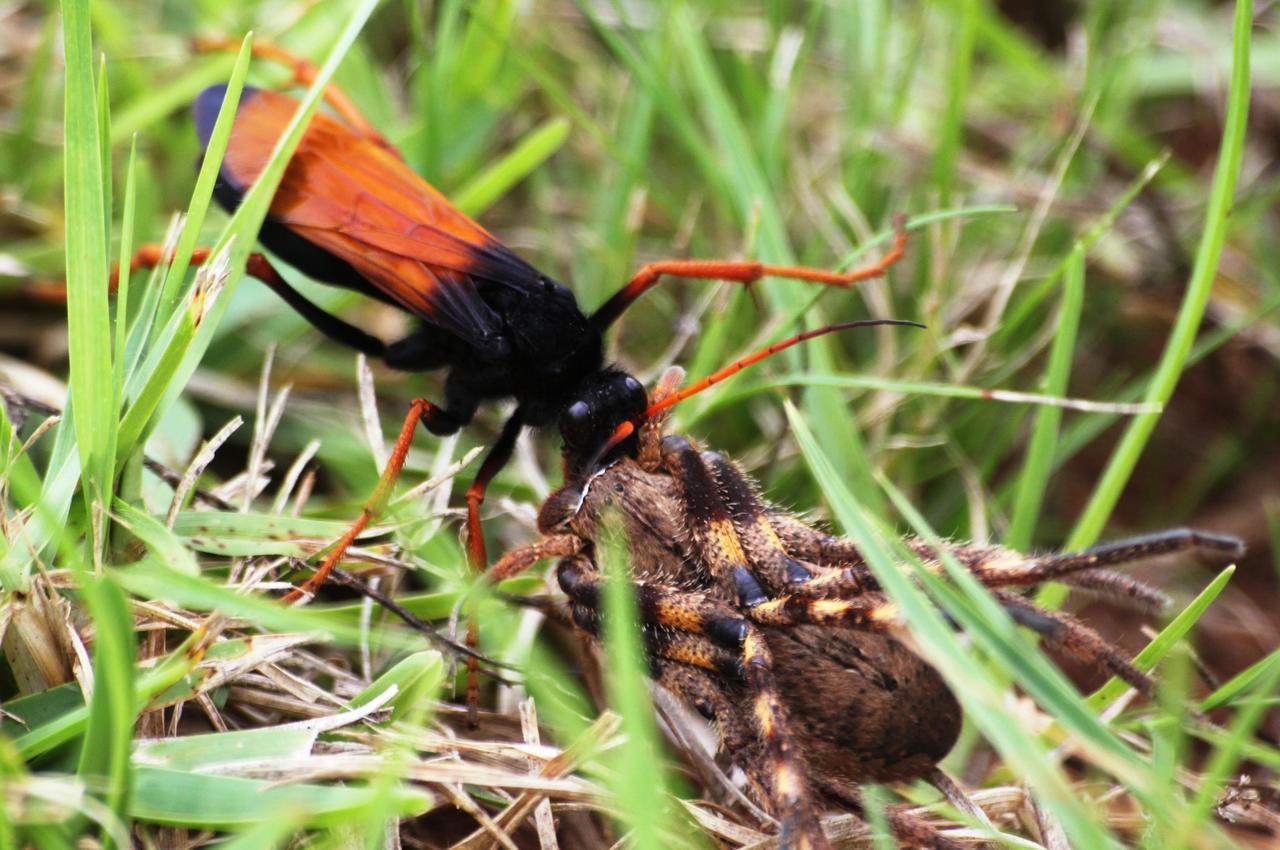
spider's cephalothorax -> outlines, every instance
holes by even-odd
[[[824,807],[860,811],[856,787],[865,782],[915,779],[946,783],[936,766],[954,744],[961,722],[960,706],[940,674],[893,636],[903,626],[897,609],[882,591],[851,541],[824,533],[762,501],[746,475],[722,455],[700,451],[681,437],[660,438],[655,423],[641,431],[638,452],[568,484],[548,497],[538,517],[544,540],[508,554],[494,566],[496,575],[511,575],[543,557],[560,557],[556,578],[569,599],[574,622],[594,635],[600,626],[601,580],[592,558],[601,518],[610,508],[621,514],[654,678],[717,723],[723,750],[744,773],[756,798],[782,823],[781,845],[788,848],[827,847],[817,816]],[[948,552],[988,588],[1015,620],[1040,633],[1049,645],[1075,653],[1149,694],[1152,681],[1093,630],[1068,615],[1041,609],[1008,589],[1054,580],[1083,585],[1152,606],[1162,602],[1161,594],[1107,567],[1169,552],[1200,549],[1238,554],[1241,544],[1235,538],[1178,530],[1106,545],[1075,554],[1026,557],[999,547],[948,544]],[[960,846],[923,821],[891,810],[890,823],[904,846],[955,848]],[[907,542],[925,565],[938,568],[938,553],[924,541]]]

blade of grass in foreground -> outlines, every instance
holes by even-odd
[[[111,342],[107,285],[106,186],[109,178],[103,172],[99,105],[93,71],[89,5],[86,0],[71,0],[62,4],[66,73],[64,115],[64,177],[67,308],[71,406],[75,407],[74,429],[81,460],[81,477],[87,517],[99,510],[111,484],[111,446],[115,433],[111,393],[102,391],[111,385]],[[94,557],[100,554],[103,541],[100,536],[93,541]]]
[[[1244,149],[1246,123],[1249,107],[1250,70],[1249,65],[1253,0],[1238,0],[1235,9],[1232,68],[1223,135],[1202,237],[1184,299],[1164,353],[1146,395],[1146,401],[1163,404],[1171,397],[1190,353],[1211,292],[1223,246]],[[1068,549],[1084,548],[1096,542],[1159,419],[1159,413],[1138,416],[1128,426],[1076,527],[1066,543]]]
[[[120,249],[116,293],[116,316],[114,328],[114,350],[112,360],[113,411],[118,415],[123,398],[125,377],[126,345],[128,334],[128,308],[130,289],[130,263],[134,238],[136,205],[137,141],[135,136],[131,142],[126,175],[125,195],[122,216]]]
[[[936,533],[899,490],[882,477],[881,481],[894,505],[919,537],[941,553],[940,559],[949,581],[944,581],[930,570],[917,570],[917,577],[923,587],[978,648],[993,659],[1001,673],[1008,673],[1050,714],[1072,735],[1073,742],[1089,754],[1090,761],[1111,772],[1132,788],[1149,810],[1161,804],[1160,796],[1152,794],[1153,779],[1149,766],[1103,724],[1057,667],[1044,656],[1033,651],[1008,614],[992,597],[990,592],[946,550]]]
[[[252,56],[253,33],[245,36],[228,80],[219,112],[209,139],[188,207],[183,229],[174,250],[172,262],[167,270],[159,307],[161,319],[167,320],[177,305],[183,281],[212,197],[213,189],[230,136],[239,100]]]
[[[560,148],[568,138],[570,126],[565,118],[552,118],[528,133],[514,149],[451,195],[455,206],[472,216],[479,216],[493,203],[507,193],[509,189],[537,168]]]
[[[135,715],[133,695],[134,648],[132,620],[120,590],[90,572],[88,564],[97,564],[105,549],[107,514],[104,503],[112,488],[116,431],[108,284],[109,164],[103,144],[107,116],[105,75],[95,85],[88,0],[72,0],[62,4],[66,74],[64,114],[67,301],[71,404],[76,408],[74,432],[80,455],[83,498],[90,529],[90,556],[82,561],[63,540],[61,549],[69,555],[78,588],[95,626],[92,703],[77,772],[98,790],[108,808],[124,821],[130,780],[130,746]],[[105,847],[115,846],[109,831],[100,835]]]
[[[638,615],[629,574],[627,552],[617,533],[610,533],[602,550],[605,580],[604,599],[604,644],[606,656],[606,683],[610,704],[622,717],[622,730],[626,736],[613,788],[620,809],[631,831],[631,844],[640,850],[657,850],[662,847],[661,826],[672,822],[658,751],[658,742],[638,622]]]
[[[1280,649],[1277,649],[1234,676],[1228,681],[1220,686],[1210,695],[1202,700],[1199,707],[1203,713],[1234,702],[1259,679],[1272,663],[1280,663]]]
[[[135,696],[135,645],[133,622],[124,595],[116,585],[106,578],[81,574],[80,591],[94,622],[93,694],[89,707],[86,730],[77,772],[88,779],[101,781],[103,802],[123,820],[127,818],[128,796],[131,779],[130,755],[134,724],[138,708]]]
[[[1150,671],[1185,636],[1226,586],[1235,571],[1235,567],[1227,567],[1136,656],[1132,662],[1139,670]],[[1089,705],[1100,712],[1110,705],[1131,687],[1120,679],[1113,677],[1089,697]]]

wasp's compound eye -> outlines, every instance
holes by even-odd
[[[559,425],[561,433],[567,444],[580,447],[589,442],[592,431],[592,414],[591,409],[587,402],[579,400],[563,410],[560,420]]]

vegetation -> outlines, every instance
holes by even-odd
[[[484,653],[511,664],[479,731],[465,728],[455,660],[373,604],[337,594],[297,609],[276,602],[295,566],[339,536],[372,488],[409,398],[440,396],[437,377],[391,373],[323,340],[242,269],[288,153],[283,149],[234,217],[209,205],[214,168],[201,170],[187,105],[208,84],[283,86],[288,73],[247,53],[195,53],[197,35],[277,41],[322,66],[308,109],[330,74],[424,177],[593,307],[651,258],[739,256],[844,268],[886,246],[893,212],[911,216],[909,256],[889,276],[845,293],[772,279],[753,286],[673,283],[646,295],[611,339],[611,355],[649,381],[674,361],[696,376],[796,330],[865,315],[913,319],[929,326],[822,337],[677,408],[673,426],[741,460],[772,499],[854,536],[908,612],[915,641],[964,698],[967,730],[944,766],[994,811],[1008,847],[1261,847],[1280,821],[1274,700],[1280,673],[1277,571],[1280,405],[1274,94],[1280,45],[1274,8],[1168,0],[1133,3],[808,3],[416,2],[154,3],[68,0],[0,9],[11,53],[0,68],[0,389],[0,640],[0,846],[70,847],[87,834],[104,844],[185,847],[215,838],[248,848],[317,842],[449,846],[485,822],[495,831],[551,802],[566,849],[631,835],[636,846],[680,846],[709,827],[726,846],[753,846],[770,832],[746,810],[692,802],[723,791],[700,786],[681,746],[660,741],[632,640],[610,641],[607,688],[532,612],[472,590],[459,539],[455,474],[466,482],[500,419],[492,409],[458,438],[417,436],[399,496],[356,554],[407,609],[447,630],[460,610],[479,611]],[[974,588],[902,580],[894,538],[909,533],[1002,542],[1019,549],[1082,548],[1107,537],[1187,523],[1242,536],[1251,552],[1233,571],[1178,562],[1148,575],[1176,599],[1158,638],[1142,637],[1132,617],[1091,608],[1090,620],[1158,666],[1163,698],[1151,706],[1073,670],[1084,695]],[[555,438],[534,433],[492,487],[485,511],[491,553],[533,538],[532,513],[559,476]],[[389,308],[290,276],[316,302],[390,339],[405,323]],[[131,273],[108,295],[108,268],[143,242],[176,245],[172,269]],[[545,566],[503,588],[520,595],[540,590]],[[66,278],[65,310],[32,282]],[[195,246],[213,245],[215,261],[190,269]],[[924,785],[894,789],[916,803],[935,799]],[[936,604],[966,631],[946,629]],[[538,846],[527,824],[517,846]]]

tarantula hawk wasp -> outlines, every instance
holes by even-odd
[[[257,238],[274,255],[315,280],[347,288],[398,307],[420,321],[416,331],[390,344],[318,308],[287,283],[264,254],[252,254],[246,268],[324,334],[401,371],[447,370],[443,405],[419,397],[412,402],[383,474],[357,520],[329,551],[312,575],[284,598],[292,602],[314,593],[382,506],[402,466],[418,423],[436,435],[452,434],[471,422],[482,402],[512,397],[517,403],[466,492],[468,556],[474,570],[483,572],[488,563],[479,511],[489,483],[509,459],[522,429],[556,424],[573,458],[596,458],[621,424],[641,417],[649,404],[643,387],[633,376],[604,360],[603,336],[630,305],[664,279],[715,279],[747,284],[769,276],[841,287],[881,275],[902,257],[906,240],[905,217],[895,217],[893,246],[877,261],[843,273],[746,261],[666,261],[650,263],[593,312],[584,313],[570,290],[528,264],[411,170],[394,147],[377,132],[338,88],[329,86],[325,98],[338,117],[316,113],[286,169]],[[234,209],[261,173],[273,147],[296,110],[298,101],[273,90],[243,89],[213,195],[225,208]],[[214,85],[197,96],[193,109],[198,137],[207,146],[227,88]],[[315,67],[274,44],[253,44],[254,55],[288,64],[301,86],[314,81]],[[134,257],[134,267],[164,262],[158,247],[147,246]],[[200,49],[227,49],[227,40],[200,42]],[[621,436],[607,447],[612,451],[627,440]],[[202,262],[208,252],[198,251],[192,260]]]
[[[696,448],[684,437],[662,434],[663,413],[686,393],[676,390],[683,373],[672,369],[654,392],[653,415],[639,426],[636,450],[571,478],[542,504],[537,523],[544,539],[503,555],[489,573],[494,581],[517,574],[544,558],[557,558],[556,577],[577,627],[598,636],[603,580],[594,562],[603,516],[609,509],[621,514],[634,588],[654,679],[718,725],[721,748],[743,772],[754,795],[780,823],[780,847],[827,848],[817,812],[825,805],[861,813],[857,784],[924,779],[940,786],[947,782],[936,766],[956,742],[961,722],[960,705],[938,672],[898,640],[902,616],[880,587],[851,541],[829,535],[763,501],[752,481],[727,457]],[[996,546],[949,544],[946,551],[986,587],[1014,620],[1038,633],[1050,645],[1078,655],[1150,696],[1154,682],[1096,632],[1070,615],[1041,608],[1010,590],[1058,580],[1155,608],[1165,603],[1162,593],[1110,568],[1169,553],[1197,551],[1236,556],[1244,549],[1238,539],[1184,528],[1112,542],[1077,553],[1027,556]],[[926,822],[891,809],[888,816],[897,841],[909,846],[953,850],[961,846]],[[909,539],[906,544],[928,568],[941,570],[938,552],[927,542]]]

